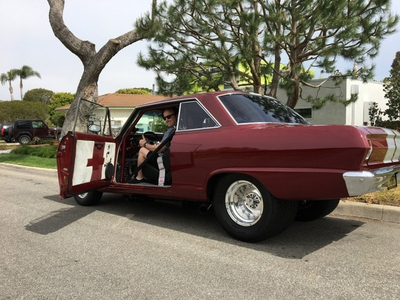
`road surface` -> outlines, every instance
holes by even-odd
[[[0,164],[1,195],[0,200],[0,299],[282,299],[398,299],[400,294],[400,224],[364,220],[329,217],[310,223],[295,223],[286,231],[278,236],[257,244],[249,244],[232,239],[222,230],[212,212],[205,216],[169,203],[129,201],[118,195],[105,194],[101,203],[95,207],[78,207],[73,199],[60,200],[58,196],[58,185],[55,171],[44,170]]]

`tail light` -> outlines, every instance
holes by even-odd
[[[368,139],[368,142],[370,147],[369,151],[368,151],[366,156],[365,159],[365,163],[367,163],[372,153],[373,149],[372,143],[370,139]]]

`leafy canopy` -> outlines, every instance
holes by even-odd
[[[375,101],[369,110],[369,114],[370,120],[372,125],[379,126],[383,126],[388,128],[399,129],[400,127],[400,52],[397,52],[395,58],[392,63],[390,72],[390,76],[384,80],[384,88],[385,96],[388,100],[387,104],[387,108],[383,111],[379,108]],[[386,116],[386,120],[384,120],[384,116]]]
[[[0,101],[0,122],[12,122],[18,119],[41,119],[46,120],[48,113],[48,108],[46,104],[38,102],[21,101]]]
[[[50,104],[52,96],[53,96],[54,92],[43,88],[36,88],[38,89],[33,89],[26,92],[23,98],[23,101],[38,102],[40,102],[46,104]]]
[[[394,32],[399,18],[390,12],[390,0],[266,0],[174,0],[171,5],[164,1],[154,12],[158,23],[156,33],[147,55],[141,54],[138,59],[139,66],[156,71],[159,91],[164,94],[182,94],[195,88],[205,91],[222,89],[228,87],[239,90],[251,85],[254,92],[268,94],[276,97],[277,88],[284,80],[288,93],[287,105],[294,107],[301,95],[301,85],[312,86],[303,74],[314,68],[319,68],[339,82],[348,76],[365,80],[373,78],[373,67],[369,60],[377,55],[383,38]],[[335,63],[340,57],[358,64],[361,68],[338,71]],[[150,19],[144,18],[136,24],[139,32],[145,32]]]
[[[152,90],[147,88],[126,88],[124,89],[120,89],[116,91],[116,93],[121,94],[138,94],[142,95],[151,94]]]

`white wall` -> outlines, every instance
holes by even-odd
[[[386,104],[387,100],[384,95],[383,86],[383,82],[377,82],[373,81],[366,83],[359,80],[353,80],[347,79],[348,90],[348,94],[350,97],[350,90],[352,85],[357,85],[359,94],[358,95],[358,100],[354,103],[351,104],[346,107],[346,124],[351,125],[359,125],[370,124],[369,117],[369,112],[368,110],[371,104],[374,102],[378,103],[378,107],[382,110],[387,108]]]
[[[112,120],[111,125],[118,125],[122,126],[126,121],[132,112],[134,108],[114,108],[110,107],[111,122]],[[96,117],[99,116],[104,116],[104,110],[100,109],[95,109],[93,113]]]
[[[346,106],[340,103],[335,103],[329,102],[321,109],[312,111],[312,117],[308,119],[311,124],[341,124],[361,126],[369,122],[368,108],[372,102],[377,102],[379,107],[383,110],[387,108],[386,106],[387,100],[384,96],[383,83],[373,81],[366,83],[360,80],[347,79],[338,86],[337,87],[331,79],[326,82],[319,88],[314,88],[303,86],[302,95],[304,98],[310,95],[313,97],[324,97],[330,94],[334,94],[344,100],[349,100],[351,97],[352,89],[358,90],[358,97],[357,101]],[[310,104],[300,99],[295,109],[306,108],[311,108]],[[315,86],[323,82],[323,79],[318,79],[311,82]],[[278,96],[281,100],[284,99],[286,100],[286,96]]]

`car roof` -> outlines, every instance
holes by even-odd
[[[155,105],[159,105],[172,103],[181,101],[187,99],[199,98],[199,99],[204,97],[207,96],[211,96],[216,97],[221,95],[234,94],[239,94],[237,93],[244,94],[248,94],[247,92],[239,91],[233,91],[231,90],[229,91],[206,92],[201,93],[191,94],[179,96],[172,97],[154,101],[143,104],[137,106],[137,108],[141,108]]]

